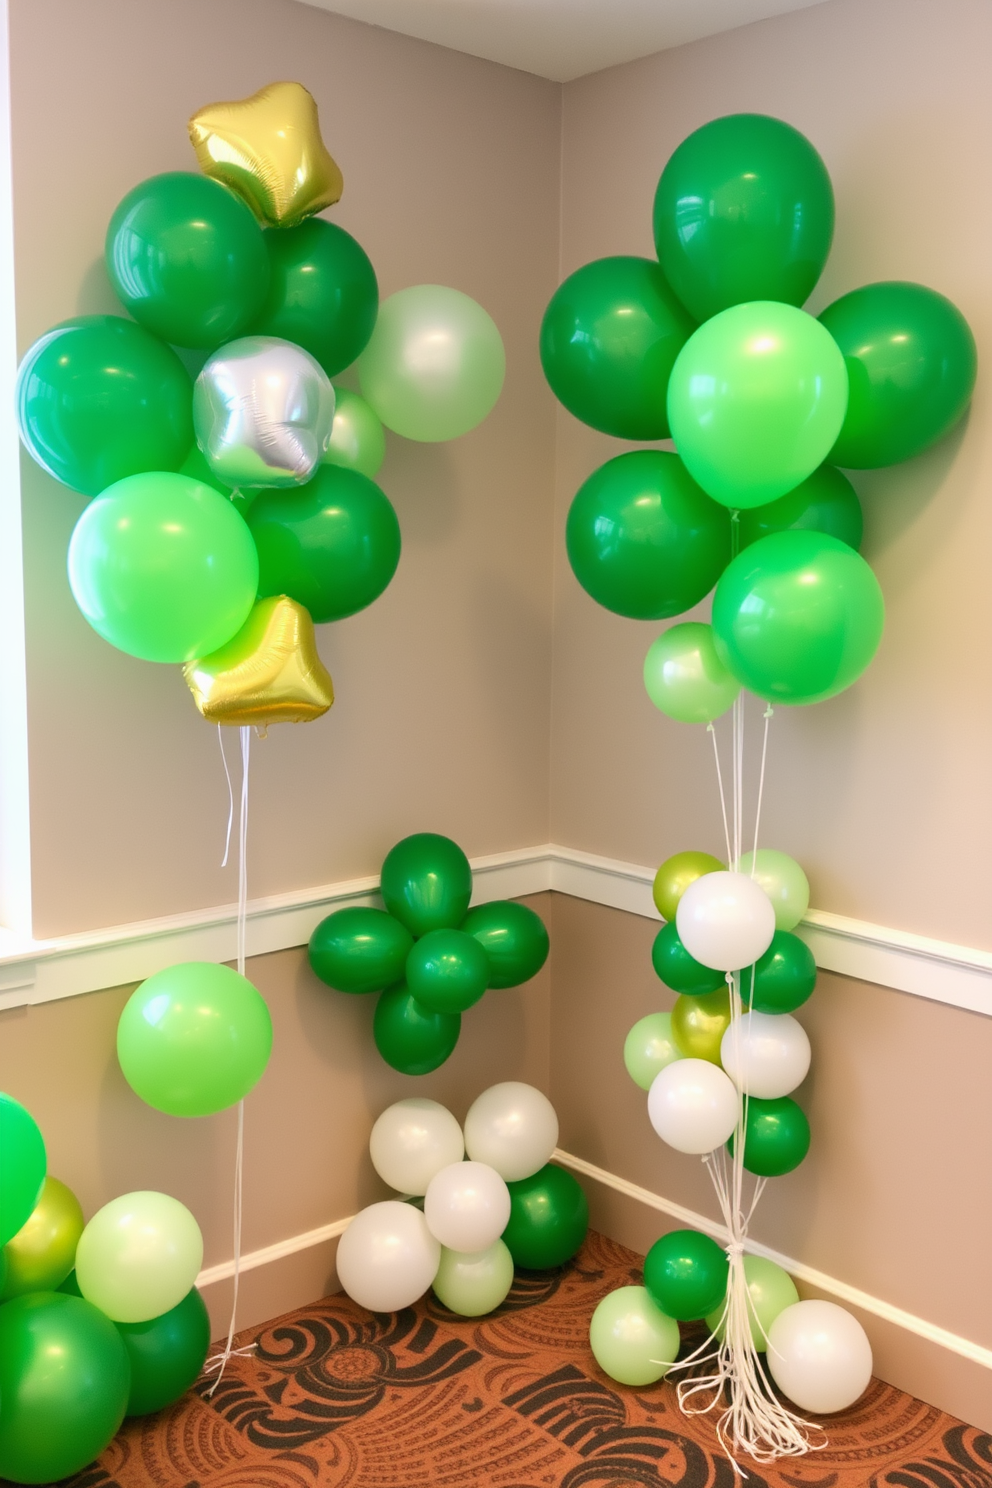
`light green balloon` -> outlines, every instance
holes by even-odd
[[[90,1220],[79,1239],[75,1260],[75,1276],[82,1296],[116,1322],[136,1323],[160,1316],[179,1304],[191,1289],[202,1264],[203,1244],[200,1228],[190,1211],[174,1197],[155,1191],[139,1191],[120,1196],[104,1206]]]
[[[743,1261],[749,1300],[748,1312],[753,1343],[758,1352],[767,1350],[767,1335],[773,1322],[784,1309],[799,1301],[799,1294],[791,1278],[783,1268],[765,1258],[749,1255]],[[706,1324],[722,1343],[724,1337],[723,1316],[724,1302],[720,1307],[706,1317]]]
[[[626,1068],[633,1081],[642,1089],[649,1090],[657,1074],[671,1063],[683,1057],[673,1041],[671,1030],[671,1014],[667,1012],[656,1012],[643,1017],[630,1030],[625,1041],[623,1055]]]
[[[491,1312],[502,1303],[508,1294],[514,1278],[514,1264],[509,1250],[502,1239],[497,1239],[490,1247],[479,1253],[462,1253],[442,1246],[439,1268],[433,1283],[433,1289],[441,1303],[460,1316],[475,1317]]]
[[[590,1326],[590,1346],[599,1366],[613,1379],[623,1384],[639,1387],[654,1383],[665,1375],[675,1360],[680,1346],[679,1324],[658,1309],[644,1286],[627,1286],[609,1293],[594,1310]]]
[[[727,711],[740,693],[740,684],[717,656],[711,625],[700,622],[686,622],[670,628],[655,640],[646,654],[643,672],[645,689],[651,701],[661,712],[678,721],[689,723],[709,723]]]
[[[758,848],[753,876],[772,902],[775,912],[776,930],[791,931],[800,923],[809,906],[810,888],[806,874],[800,865],[787,854],[773,849]],[[751,877],[755,854],[748,852],[741,857],[739,868],[741,873]]]
[[[381,421],[366,400],[352,391],[335,385],[335,410],[329,446],[322,459],[322,463],[335,465],[358,472],[370,478],[375,476],[383,463],[385,452],[385,435]]]

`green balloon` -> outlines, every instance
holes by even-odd
[[[269,286],[269,263],[262,232],[250,209],[237,195],[208,177],[194,173],[170,172],[150,178],[129,191],[115,210],[107,232],[105,255],[110,280],[119,297],[136,320],[163,340],[182,347],[213,349],[243,333],[258,314]]]
[[[257,1083],[267,1066],[272,1044],[272,1022],[266,1002],[247,978],[220,963],[190,962],[168,967],[145,980],[130,997],[118,1022],[117,1051],[122,1071],[131,1087],[147,1104],[170,1115],[188,1117],[211,1115],[238,1103]]]
[[[678,1324],[656,1306],[646,1288],[639,1286],[626,1286],[609,1293],[596,1307],[590,1323],[590,1345],[596,1361],[607,1375],[626,1386],[641,1387],[656,1382],[666,1374],[677,1356],[681,1344]]]
[[[461,1020],[459,1013],[433,1013],[423,1007],[403,983],[383,991],[378,998],[373,1020],[373,1035],[378,1050],[383,1059],[396,1070],[407,1075],[422,1075],[430,1072],[444,1063],[453,1051],[460,1033]]]
[[[529,1269],[544,1269],[562,1265],[576,1254],[585,1239],[589,1222],[588,1200],[581,1186],[572,1174],[552,1164],[547,1164],[534,1174],[524,1179],[507,1183],[511,1198],[511,1217],[502,1235],[516,1265]]]
[[[207,1307],[195,1286],[178,1305],[159,1317],[144,1322],[115,1324],[130,1359],[131,1381],[126,1410],[126,1416],[141,1416],[157,1411],[179,1399],[199,1376],[209,1351],[211,1329]]]
[[[684,622],[663,633],[648,650],[643,667],[644,686],[651,701],[661,712],[677,721],[689,723],[709,723],[731,708],[740,692],[740,684],[717,655],[711,625],[700,622]]]
[[[499,989],[519,985],[531,979],[544,965],[550,950],[549,936],[542,919],[530,907],[509,901],[493,901],[471,908],[460,929],[476,939],[483,948],[489,964],[489,987]]]
[[[641,1089],[649,1090],[657,1074],[671,1063],[683,1057],[673,1040],[671,1025],[671,1014],[667,1012],[656,1012],[646,1016],[635,1023],[628,1033],[624,1045],[623,1056],[626,1069],[632,1079]]]
[[[73,1269],[59,1286],[55,1290],[60,1293],[78,1297],[82,1296],[76,1277],[75,1269]]]
[[[130,1367],[126,1348],[113,1323],[99,1310],[81,1298],[56,1292],[33,1293],[0,1306],[0,1475],[17,1483],[47,1484],[76,1472],[97,1457],[114,1437],[124,1417],[130,1386]]]
[[[335,409],[329,446],[322,458],[324,463],[356,471],[370,479],[376,475],[385,458],[385,433],[381,422],[366,400],[350,390],[335,386]]]
[[[748,1293],[748,1309],[752,1341],[756,1351],[763,1352],[768,1348],[768,1332],[776,1317],[787,1307],[799,1302],[799,1295],[794,1283],[786,1271],[775,1263],[762,1257],[748,1255],[742,1258]],[[723,1303],[704,1319],[712,1332],[722,1343],[725,1333]]]
[[[472,872],[467,858],[461,848],[449,838],[433,833],[417,833],[403,839],[389,851],[382,865],[380,889],[387,910],[417,937],[435,929],[460,927],[465,919],[472,890]]]
[[[358,472],[323,464],[308,483],[300,488],[264,490],[254,499],[246,518],[259,555],[259,597],[286,595],[306,607],[317,624],[340,620],[367,607],[382,594],[395,573],[400,558],[401,534],[395,511],[380,487]]]
[[[43,1138],[37,1125],[26,1108],[6,1093],[0,1093],[0,1237],[0,1246],[5,1245],[22,1228],[33,1212],[41,1195],[47,1173],[47,1157]]]
[[[16,400],[20,436],[31,457],[57,480],[90,497],[125,477],[151,470],[177,471],[193,441],[191,380],[175,353],[138,325],[116,316],[94,314],[65,321],[42,336],[26,353],[18,373]]]
[[[803,704],[819,702],[848,688],[872,661],[884,627],[884,600],[876,577],[863,558],[842,541],[816,532],[788,531],[762,538],[737,556],[720,579],[713,602],[712,621],[718,655],[745,687],[774,703]]]
[[[726,1252],[710,1237],[696,1230],[685,1229],[668,1232],[653,1244],[644,1261],[644,1283],[655,1304],[668,1316],[685,1321],[704,1317],[721,1303],[726,1292],[729,1268]]]
[[[504,1301],[510,1290],[514,1277],[514,1260],[502,1239],[498,1239],[490,1247],[479,1253],[465,1253],[454,1251],[442,1246],[439,1268],[432,1284],[436,1296],[449,1310],[461,1316],[476,1317],[490,1313]]]
[[[603,432],[635,441],[667,438],[666,392],[672,365],[695,325],[672,292],[658,264],[645,258],[621,256],[601,259],[585,265],[562,282],[549,303],[541,325],[540,352],[545,376],[556,397],[575,417]]]
[[[750,1173],[763,1177],[781,1176],[795,1169],[806,1158],[811,1139],[809,1122],[801,1107],[789,1096],[772,1099],[748,1098],[746,1112],[743,1165]],[[727,1143],[728,1152],[734,1153],[734,1136]]]
[[[731,508],[744,509],[769,504],[808,478],[828,455],[841,428],[847,404],[848,379],[840,349],[818,321],[790,305],[768,300],[733,306],[702,325],[684,346],[672,372],[668,393],[669,421],[679,453],[692,477],[715,500]]]
[[[701,996],[726,988],[726,973],[704,966],[693,958],[685,948],[678,933],[675,921],[671,920],[664,925],[658,933],[652,946],[652,964],[659,979],[675,992],[692,996]]]
[[[605,608],[630,618],[655,620],[674,616],[696,605],[712,588],[730,558],[730,525],[726,511],[706,496],[676,454],[655,450],[630,452],[607,461],[584,482],[573,501],[567,518],[566,542],[569,561],[577,579],[589,595]]]
[[[349,907],[333,913],[322,920],[313,933],[309,943],[309,962],[316,975],[329,986],[340,991],[357,994],[379,991],[402,980],[407,956],[414,941],[408,930],[390,914],[375,908]]]
[[[826,464],[820,466],[807,480],[774,502],[739,512],[740,544],[742,548],[774,532],[789,530],[810,530],[834,537],[856,550],[860,549],[863,533],[863,513],[859,499],[849,480],[835,467]]]
[[[819,319],[839,346],[848,371],[850,393],[846,417],[829,458],[846,467],[873,468],[900,462],[918,454],[945,436],[964,415],[974,388],[977,366],[976,342],[965,318],[952,302],[937,292],[912,282],[875,283],[847,293],[824,310]]]
[[[715,119],[689,135],[673,153],[660,178],[654,202],[654,236],[660,263],[677,295],[699,321],[745,301],[776,300],[799,306],[808,298],[827,260],[834,228],[834,197],[826,166],[809,141],[789,124],[763,114],[737,114]]]
[[[375,325],[378,306],[378,286],[372,263],[357,241],[339,225],[313,217],[294,227],[268,229],[263,235],[271,271],[268,296],[251,333],[278,337],[304,347],[331,376],[350,365],[365,348]]]
[[[806,1002],[815,988],[817,970],[813,953],[799,937],[787,931],[776,930],[767,950],[755,965],[753,979],[751,966],[742,970],[740,992],[745,1006],[766,1014],[789,1014]]]
[[[240,629],[255,602],[258,580],[258,558],[248,527],[229,501],[207,486],[180,474],[150,472],[119,480],[86,508],[76,525],[69,545],[68,568],[73,597],[88,622],[111,645],[143,660],[171,663],[190,661],[216,651]]]
[[[406,962],[406,981],[410,991],[421,1006],[433,1013],[460,1013],[473,1005],[483,996],[489,981],[489,964],[485,951],[475,938],[461,930],[439,929],[429,932],[414,943]]]

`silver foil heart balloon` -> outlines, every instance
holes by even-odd
[[[300,485],[309,480],[329,445],[334,415],[334,390],[325,372],[311,355],[291,342],[268,336],[248,336],[226,344],[209,358],[195,382],[193,401],[195,437],[214,474],[227,485],[244,489]]]

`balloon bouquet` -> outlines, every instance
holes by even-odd
[[[757,845],[772,706],[815,704],[848,688],[870,663],[882,635],[884,608],[879,582],[859,552],[863,522],[858,496],[842,468],[876,468],[912,458],[948,434],[967,410],[977,369],[974,339],[960,311],[937,291],[906,281],[871,284],[844,294],[815,318],[802,309],[826,262],[835,223],[833,192],[826,168],[808,139],[780,119],[744,114],[715,119],[683,140],[663,170],[653,206],[657,261],[619,255],[588,264],[565,279],[550,301],[541,327],[541,357],[548,383],[569,412],[600,431],[633,441],[674,440],[675,452],[647,448],[610,459],[584,481],[567,514],[566,543],[571,567],[584,590],[607,610],[651,622],[682,615],[713,591],[711,621],[691,620],[667,628],[647,650],[643,678],[650,701],[674,721],[705,724],[712,735],[726,842],[726,863],[704,853],[681,853],[660,867],[654,897],[665,921],[652,952],[656,973],[680,996],[672,1014],[652,1014],[631,1029],[624,1052],[629,1071],[649,1093],[649,1118],[674,1149],[704,1156],[717,1192],[729,1243],[687,1230],[664,1236],[648,1255],[644,1288],[625,1288],[605,1299],[593,1319],[591,1342],[604,1370],[633,1385],[661,1378],[678,1349],[676,1319],[706,1318],[715,1338],[703,1348],[714,1369],[679,1385],[684,1410],[722,1409],[717,1431],[728,1452],[767,1461],[811,1450],[809,1428],[774,1395],[759,1355],[783,1392],[803,1409],[832,1412],[856,1400],[870,1377],[871,1350],[857,1320],[829,1302],[802,1302],[782,1268],[745,1252],[749,1220],[765,1180],[797,1167],[810,1145],[809,1122],[791,1095],[810,1065],[809,1039],[791,1014],[814,990],[814,960],[794,931],[808,904],[808,884],[798,863]],[[766,702],[752,852],[744,852],[744,688]],[[731,711],[730,804],[713,720]],[[745,1199],[744,1172],[756,1175],[756,1191]]]

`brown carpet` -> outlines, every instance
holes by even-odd
[[[69,1480],[73,1488],[389,1488],[660,1488],[735,1488],[734,1473],[716,1446],[708,1418],[684,1418],[666,1381],[639,1391],[618,1386],[599,1371],[588,1348],[588,1320],[599,1298],[618,1286],[641,1280],[638,1256],[593,1233],[574,1263],[560,1271],[523,1274],[500,1311],[481,1321],[457,1319],[431,1297],[397,1315],[373,1316],[339,1294],[241,1336],[240,1342],[259,1341],[255,1359],[236,1358],[210,1401],[199,1386],[174,1407],[153,1417],[128,1423],[97,1465]],[[829,1447],[776,1469],[749,1469],[748,1488],[992,1488],[992,1438],[877,1380],[855,1409],[825,1420]]]

